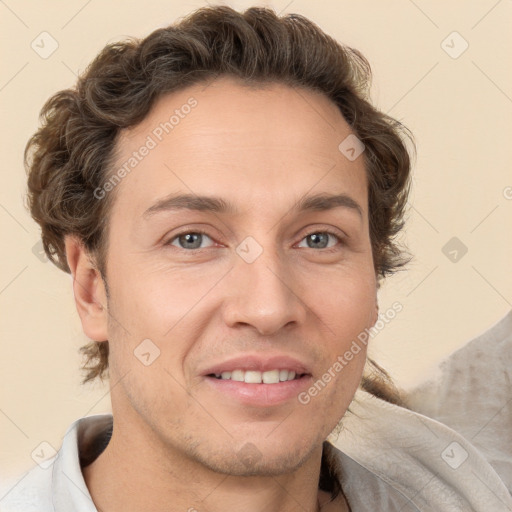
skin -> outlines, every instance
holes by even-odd
[[[199,103],[118,185],[111,217],[106,273],[109,295],[92,259],[74,237],[66,237],[67,260],[72,271],[76,304],[85,334],[93,340],[110,340],[110,381],[114,428],[110,444],[82,473],[97,507],[104,512],[116,510],[179,511],[189,510],[266,512],[314,511],[330,497],[317,489],[323,442],[345,414],[360,381],[366,357],[365,347],[307,406],[294,399],[272,407],[247,406],[212,391],[200,374],[211,363],[244,353],[284,352],[310,363],[313,382],[319,379],[365,328],[370,328],[377,321],[376,280],[369,235],[366,174],[362,157],[350,162],[337,147],[352,132],[335,105],[327,98],[315,92],[276,85],[252,90],[224,76],[209,85],[196,85],[160,98],[146,118],[136,127],[124,132],[118,143],[120,165],[141,146],[155,127],[193,96]],[[172,192],[221,196],[237,205],[238,214],[188,211],[168,211],[143,219],[144,210]],[[290,210],[302,196],[318,193],[346,193],[361,205],[362,217],[349,208],[294,213]],[[261,255],[250,265],[235,252],[238,245],[249,235],[264,249]],[[160,356],[147,367],[134,355],[135,348],[147,338],[160,349]],[[197,250],[175,235],[196,232],[199,228],[207,231]],[[340,239],[330,236],[324,247],[311,244],[311,233],[338,232]],[[249,440],[260,455],[249,465],[242,456]],[[344,510],[343,498],[321,510]]]

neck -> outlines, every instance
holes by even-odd
[[[133,422],[123,422],[126,427],[121,429],[115,422],[110,443],[97,459],[83,469],[84,478],[97,509],[103,511],[122,510],[127,512],[145,510],[149,512],[165,510],[169,512],[208,510],[212,512],[226,511],[227,507],[252,512],[264,510],[270,512],[292,512],[298,509],[308,512],[327,511],[337,502],[337,510],[344,510],[340,507],[341,497],[335,502],[327,504],[330,498],[329,494],[318,490],[318,483],[322,451],[321,444],[295,472],[274,476],[238,476],[214,472],[193,458],[173,448],[158,442],[150,429],[134,428]]]

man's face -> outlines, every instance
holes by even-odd
[[[364,347],[341,371],[333,372],[333,365],[349,348],[359,333],[376,322],[376,284],[368,227],[367,186],[363,158],[348,160],[337,147],[351,132],[335,105],[322,95],[278,85],[252,91],[224,77],[207,86],[199,85],[162,97],[141,124],[121,136],[116,171],[137,151],[140,159],[118,186],[111,217],[107,264],[110,358],[113,413],[119,428],[153,447],[156,452],[179,455],[226,474],[280,474],[297,468],[318,448],[343,416],[360,381],[366,354]],[[273,356],[291,358],[303,366],[301,379],[277,383],[247,383],[208,376],[209,370],[255,369]],[[233,206],[233,211],[150,208],[164,199],[179,194],[217,197]],[[343,205],[327,209],[296,209],[300,199],[321,195],[348,195],[362,210]],[[330,369],[335,376],[307,401],[299,398]],[[268,363],[266,380],[296,363],[284,359]],[[168,134],[160,126],[179,110]],[[231,376],[246,379],[246,373],[236,372]],[[229,361],[242,357],[232,368]]]

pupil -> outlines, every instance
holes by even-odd
[[[180,242],[184,241],[185,245],[188,244],[192,244],[193,246],[192,248],[197,248],[200,246],[201,238],[200,240],[201,234],[199,233],[189,233],[191,234],[182,235],[180,238]],[[194,243],[193,237],[196,237],[195,244],[195,246]],[[190,245],[189,246],[185,248],[191,248]],[[199,240],[199,244],[197,243]]]
[[[310,236],[311,241],[312,240],[314,244],[320,242],[320,244],[324,249],[326,247],[326,243],[322,244],[321,241],[322,236],[324,240],[322,241],[327,242],[327,236],[324,234],[320,233],[316,233],[311,235]],[[314,247],[318,247],[318,245],[314,245]]]

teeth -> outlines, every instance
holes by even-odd
[[[257,384],[262,382],[262,373],[258,371],[245,371],[244,381],[247,383]]]
[[[267,384],[271,384],[280,382],[280,371],[278,370],[270,370],[272,371],[267,371],[262,373],[262,379],[263,383]]]
[[[263,383],[268,384],[275,384],[277,383],[295,379],[296,375],[295,371],[289,371],[285,369],[275,369],[263,372],[250,370],[245,371],[243,370],[234,370],[231,372],[227,371],[219,374],[215,374],[215,377],[225,380],[231,380],[248,383],[255,384]]]
[[[244,371],[242,370],[235,370],[232,372],[231,379],[231,380],[240,381],[244,381]]]

